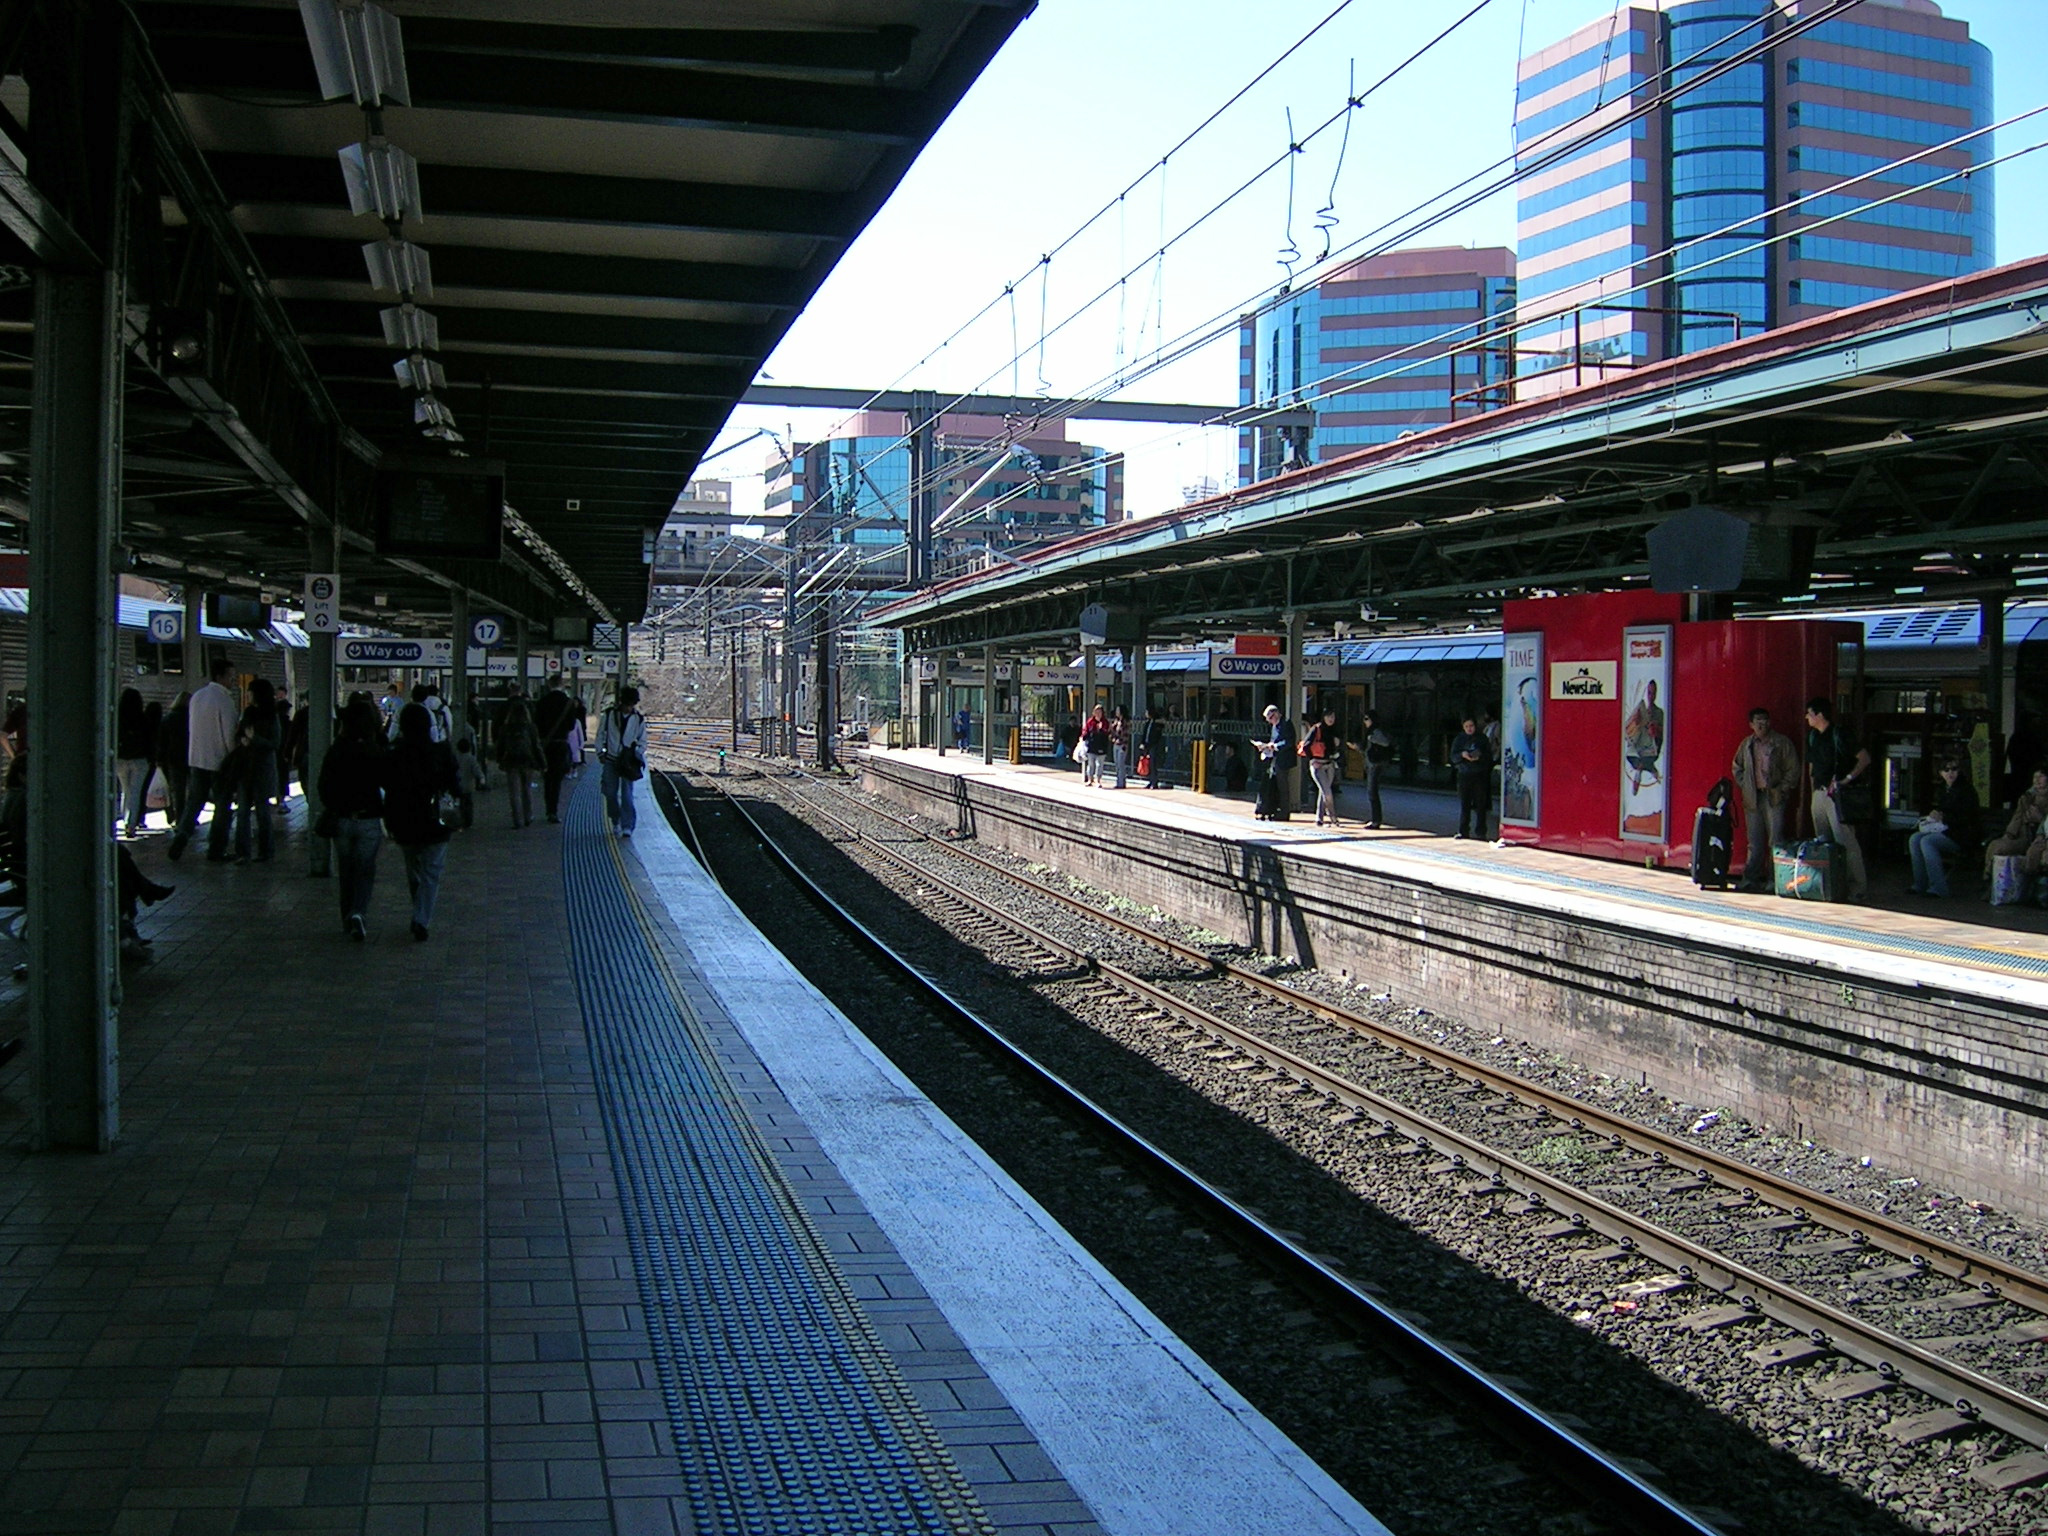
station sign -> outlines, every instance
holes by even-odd
[[[576,672],[582,669],[584,662],[584,647],[571,647],[564,648],[562,655],[562,668],[566,671]]]
[[[1549,668],[1549,697],[1554,700],[1575,701],[1611,701],[1618,698],[1617,663],[1613,660],[1591,661],[1553,661]]]
[[[505,640],[507,627],[503,618],[495,615],[482,615],[474,618],[470,626],[469,645],[489,651]]]
[[[341,666],[401,666],[446,669],[453,666],[454,647],[452,638],[424,639],[345,637],[339,643],[337,661]]]
[[[1286,671],[1285,658],[1277,656],[1249,656],[1212,652],[1210,656],[1210,678],[1214,681],[1243,682],[1284,680]],[[1339,680],[1339,658],[1332,656],[1304,656],[1301,661],[1300,679],[1306,682],[1335,682]]]
[[[1238,634],[1233,637],[1232,654],[1241,657],[1281,657],[1283,653],[1283,637],[1275,634]]]
[[[1084,680],[1084,668],[1068,666],[1031,666],[1023,669],[1022,680],[1025,685],[1052,686],[1081,685]]]
[[[306,576],[303,602],[304,628],[308,634],[338,634],[341,622],[339,576],[334,573],[310,573]]]
[[[615,676],[619,673],[620,658],[615,654],[607,654],[602,657],[602,674],[608,676]]]
[[[155,609],[150,612],[148,622],[149,639],[158,644],[174,644],[181,642],[185,615],[177,609]]]

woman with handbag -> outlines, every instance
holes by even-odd
[[[384,771],[387,752],[382,718],[374,702],[361,695],[350,702],[342,714],[340,734],[323,759],[318,778],[320,813],[315,832],[333,840],[343,934],[359,942],[366,939],[366,910],[373,889],[377,859],[383,837]]]
[[[456,762],[449,744],[432,740],[432,720],[426,707],[410,703],[400,712],[398,737],[384,765],[384,821],[387,832],[402,850],[413,905],[411,931],[415,941],[427,941],[452,829],[460,823],[460,781]]]
[[[517,829],[530,825],[532,818],[532,776],[543,764],[543,752],[533,714],[523,694],[516,689],[506,701],[494,733],[495,754],[506,783],[513,827]]]
[[[635,687],[620,687],[613,704],[602,717],[598,739],[598,750],[601,767],[601,787],[611,825],[621,837],[631,837],[637,822],[631,787],[645,774],[646,721],[637,709],[640,695]]]
[[[1317,794],[1316,825],[1338,825],[1336,779],[1341,753],[1345,744],[1338,727],[1336,710],[1332,707],[1324,709],[1320,719],[1311,725],[1303,740],[1302,751],[1308,762],[1311,779]]]

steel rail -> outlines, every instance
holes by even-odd
[[[1326,1095],[1380,1117],[1383,1132],[1397,1129],[1514,1191],[1679,1271],[1682,1276],[1722,1292],[1828,1347],[2038,1446],[2048,1446],[2048,1405],[2006,1384],[1623,1209],[1270,1042],[1114,963],[1101,960],[974,895],[805,797],[806,803],[865,845],[984,917],[994,920]],[[1272,997],[1365,1032],[1395,1049],[1587,1131],[1589,1118],[1612,1126],[1610,1144],[1638,1143],[1660,1162],[1670,1164],[1669,1146],[1685,1154],[1673,1168],[1694,1167],[1703,1179],[1736,1187],[1749,1197],[1759,1182],[1787,1192],[1770,1203],[1812,1222],[1807,1204],[1831,1205],[1846,1214],[1838,1224],[1856,1244],[1897,1251],[1862,1229],[1898,1225],[1784,1181],[1750,1177],[1756,1171],[1551,1092],[1440,1047],[1432,1048],[1213,957],[1099,910],[949,843],[947,850],[1219,974],[1257,986]],[[1969,1267],[2009,1269],[1902,1228],[1912,1239],[1901,1247],[1942,1255],[1949,1264],[1918,1254],[1923,1267],[1963,1280]],[[2025,1271],[2011,1270],[2029,1283],[2002,1288],[1991,1280],[1978,1280],[1979,1289],[2033,1309],[2045,1282]],[[921,830],[879,812],[929,842]]]
[[[1176,956],[1454,1074],[1516,1098],[1578,1128],[1593,1128],[1638,1150],[1692,1167],[1718,1184],[1864,1240],[1898,1257],[1922,1262],[1931,1270],[1957,1282],[1992,1286],[2001,1297],[2048,1317],[2048,1278],[1990,1254],[1949,1243],[1910,1225],[1527,1080],[1451,1048],[1413,1037],[1119,916],[950,841],[935,837],[884,808],[863,806],[864,810],[905,829],[916,837],[1027,890]],[[819,810],[853,836],[885,849],[887,845],[820,806]]]
[[[941,1012],[962,1022],[1061,1102],[1072,1107],[1269,1256],[1277,1267],[1339,1305],[1383,1346],[1485,1422],[1491,1429],[1628,1529],[1652,1536],[1721,1536],[1714,1527],[1478,1367],[1363,1290],[1332,1262],[1272,1225],[1262,1214],[1194,1171],[1072,1083],[1030,1055],[866,925],[805,871],[726,786],[710,786],[745,819],[763,848],[815,904],[862,947],[882,960]],[[687,802],[670,782],[671,798],[681,819],[689,821]],[[1052,941],[1057,952],[1076,955],[1072,947]],[[1005,926],[1015,926],[1009,915],[991,912]]]

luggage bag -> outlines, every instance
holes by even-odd
[[[1813,839],[1773,850],[1774,885],[1777,895],[1803,900],[1836,901],[1839,882],[1839,848],[1831,839]]]
[[[2025,898],[2027,882],[2024,856],[1992,856],[1991,864],[1990,905],[2005,906],[2020,904]]]
[[[1732,853],[1733,819],[1726,809],[1709,805],[1700,807],[1696,812],[1692,843],[1691,872],[1695,884],[1702,887],[1725,888],[1728,884]]]

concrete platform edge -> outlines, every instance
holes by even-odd
[[[1386,1536],[1388,1530],[1130,1294],[757,933],[657,816],[642,820],[632,849],[699,974],[967,1346],[1106,1529],[1120,1536],[1357,1533]],[[960,1230],[971,1221],[978,1242],[964,1246]]]

